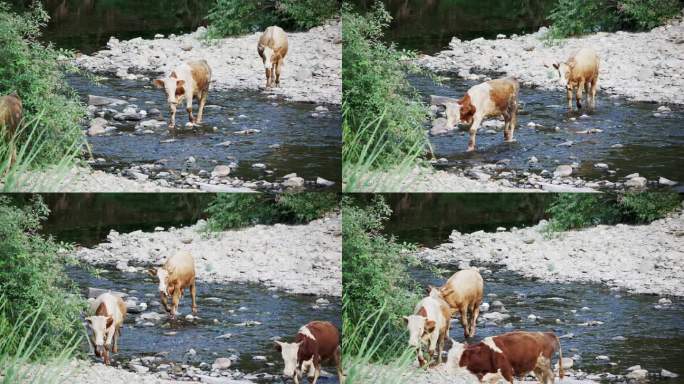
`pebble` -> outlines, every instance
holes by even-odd
[[[254,163],[253,165],[252,163],[252,168],[259,169],[265,169],[266,167],[266,165],[262,163]]]
[[[607,361],[611,359],[608,356],[604,355],[599,355],[595,357],[596,360],[605,361]]]

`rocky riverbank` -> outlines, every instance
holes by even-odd
[[[162,265],[167,258],[180,250],[190,251],[195,257],[198,280],[210,282],[228,282],[233,281],[257,283],[294,293],[320,295],[341,296],[341,219],[338,214],[303,225],[260,225],[238,230],[209,233],[203,231],[205,224],[202,220],[191,227],[160,229],[154,232],[137,231],[125,234],[111,231],[106,241],[93,248],[78,248],[74,255],[79,259],[92,265],[115,265],[118,270],[143,273],[147,267]]]
[[[457,264],[467,267],[471,261],[500,264],[524,276],[552,282],[588,282],[605,284],[615,289],[624,289],[634,293],[684,296],[684,287],[680,284],[684,274],[684,215],[681,211],[647,225],[601,225],[581,230],[567,231],[549,236],[543,231],[547,223],[543,221],[530,228],[500,228],[495,234],[482,231],[466,234],[455,231],[450,235],[449,242],[432,249],[427,249],[419,253],[420,258],[431,263],[446,264]]]
[[[630,33],[621,31],[614,33],[601,32],[581,37],[549,41],[545,39],[548,30],[545,26],[535,33],[521,36],[513,35],[507,37],[501,34],[497,40],[486,40],[482,38],[466,41],[453,38],[448,49],[433,56],[423,56],[417,61],[420,66],[436,72],[455,72],[465,79],[480,80],[495,72],[517,77],[524,86],[561,90],[557,75],[552,68],[548,68],[552,63],[565,60],[575,50],[581,47],[593,47],[598,53],[601,60],[599,80],[599,89],[607,94],[624,96],[631,100],[684,104],[684,95],[681,91],[684,87],[684,57],[681,53],[684,42],[684,22],[681,18],[645,33]]]
[[[151,80],[150,73],[168,75],[178,64],[189,60],[206,59],[212,69],[212,89],[263,89],[265,84],[263,65],[256,49],[260,32],[244,36],[212,40],[205,39],[206,29],[202,26],[195,32],[179,36],[171,35],[165,37],[160,35],[151,40],[136,38],[123,42],[112,37],[107,44],[107,48],[92,55],[81,55],[74,61],[78,67],[94,73],[110,75],[125,79]],[[289,50],[281,78],[281,88],[271,89],[267,91],[294,101],[340,104],[342,84],[341,77],[341,25],[339,20],[332,20],[322,26],[316,27],[306,32],[288,34]]]

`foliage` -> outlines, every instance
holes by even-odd
[[[399,356],[403,351],[392,344],[404,333],[401,316],[411,312],[419,297],[415,284],[408,274],[407,266],[417,262],[410,254],[416,248],[409,244],[398,244],[393,237],[387,237],[380,233],[384,223],[392,212],[381,196],[375,196],[366,207],[357,206],[350,197],[343,198],[342,219],[343,252],[342,261],[343,285],[343,322],[354,326],[358,335],[367,335],[376,334],[375,323],[384,324],[382,332],[377,333],[379,338],[372,343],[380,344],[372,351],[363,349],[361,344],[347,343],[346,353],[355,355],[371,353],[367,357],[373,360]],[[372,321],[367,321],[369,317],[378,317]],[[381,312],[374,315],[379,308],[384,308]]]
[[[342,67],[343,89],[343,168],[347,176],[344,181],[349,183],[349,176],[361,177],[369,170],[394,168],[400,164],[414,165],[418,157],[426,152],[429,145],[423,125],[427,117],[427,108],[422,102],[418,93],[407,81],[406,72],[417,69],[406,62],[415,55],[411,52],[399,51],[392,45],[387,45],[382,41],[383,30],[387,28],[391,19],[380,1],[364,16],[356,13],[345,3],[342,10],[343,36],[343,60]]]
[[[306,223],[321,217],[337,208],[338,204],[338,196],[334,193],[322,192],[320,193],[288,193],[273,196],[250,194],[219,194],[205,211],[208,215],[207,226],[208,231],[218,231],[228,229],[239,228],[257,224],[289,223],[294,224]]]
[[[578,35],[600,31],[614,31],[623,29],[632,30],[647,30],[663,24],[668,19],[677,15],[681,9],[681,5],[678,0],[559,0],[556,6],[549,15],[552,25],[550,37],[562,37]]]
[[[217,0],[215,5],[211,9],[207,17],[209,24],[208,37],[213,38],[243,34],[262,30],[271,25],[278,25],[286,29],[304,30],[321,24],[326,20],[334,17],[339,13],[339,0],[256,0],[252,1],[230,0]]]
[[[21,341],[26,337],[35,347],[31,354],[31,358],[55,357],[80,334],[81,326],[79,317],[85,303],[77,296],[75,289],[63,270],[64,259],[58,252],[69,247],[64,244],[59,244],[50,238],[39,235],[40,222],[46,219],[49,210],[39,197],[22,208],[11,205],[8,196],[0,196],[0,255],[0,289],[6,301],[0,312],[0,317],[5,324],[15,324],[10,328],[15,333],[14,342],[6,340],[3,345],[3,352],[13,355],[22,351]],[[41,324],[41,332],[36,331],[33,324],[21,321],[30,313],[34,313],[36,323]],[[0,339],[4,339],[4,335],[0,335]]]
[[[79,122],[85,115],[85,109],[74,92],[68,86],[64,78],[61,64],[71,53],[57,50],[50,45],[45,45],[39,41],[40,29],[46,25],[49,18],[37,0],[30,11],[20,15],[11,12],[7,3],[0,3],[0,96],[15,92],[21,97],[24,110],[24,122],[13,139],[18,148],[24,148],[24,156],[18,159],[18,167],[32,168],[74,159],[85,142]],[[4,155],[1,160],[6,169],[9,156],[8,143],[3,139],[0,143],[0,154]]]
[[[678,208],[680,203],[679,195],[672,192],[630,192],[623,195],[612,194],[559,194],[547,211],[551,218],[546,231],[556,232],[602,224],[614,224],[621,223],[640,224],[649,223],[664,216]]]

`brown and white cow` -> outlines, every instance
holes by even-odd
[[[562,364],[562,351],[559,339],[553,332],[529,332],[517,331],[485,338],[482,342],[470,345],[459,343],[453,340],[447,359],[447,371],[453,374],[460,371],[465,370],[483,380],[486,376],[490,377],[499,375],[512,384],[514,377],[522,378],[532,371],[541,384],[554,384],[554,373],[552,369],[551,360],[557,350],[559,354],[559,376],[562,380],[564,376]]]
[[[437,288],[429,286],[431,295],[437,295],[446,301],[454,313],[455,312],[460,313],[460,319],[464,332],[466,338],[475,336],[476,330],[476,322],[479,315],[479,309],[482,301],[484,285],[482,277],[476,269],[465,269],[457,272],[451,276],[443,286]]]
[[[175,127],[175,118],[177,105],[186,99],[186,109],[189,115],[189,120],[190,124],[200,124],[202,121],[203,111],[208,95],[212,72],[208,64],[204,59],[197,61],[191,61],[184,63],[173,70],[169,77],[154,80],[153,83],[156,87],[165,89],[171,113],[169,124],[170,129]],[[199,103],[199,111],[196,121],[192,111],[193,98],[197,98]]]
[[[326,321],[313,321],[301,327],[295,337],[294,342],[290,343],[275,341],[275,348],[280,351],[285,365],[283,372],[285,377],[293,377],[295,384],[298,384],[302,373],[302,367],[306,368],[306,364],[313,364],[314,372],[313,379],[310,378],[311,384],[315,384],[320,376],[321,362],[326,361],[332,361],[336,366],[340,383],[344,383],[345,377],[341,363],[340,336],[338,329],[331,323]]]
[[[170,313],[172,319],[178,314],[178,308],[179,302],[185,288],[189,288],[191,294],[193,315],[197,313],[196,296],[195,271],[195,263],[192,254],[186,251],[180,251],[175,255],[167,259],[163,267],[157,268],[153,268],[148,271],[150,275],[155,276],[159,279],[159,291],[161,301],[166,311]],[[169,307],[167,300],[167,296],[172,296],[172,305]]]
[[[23,110],[22,100],[15,92],[9,95],[0,97],[0,131],[4,139],[9,145],[9,166],[11,167],[16,161],[16,144],[14,138],[17,128],[22,118]]]
[[[106,292],[97,297],[97,299],[91,303],[91,308],[95,310],[95,316],[90,316],[85,318],[93,333],[90,341],[92,344],[97,357],[102,357],[105,365],[110,364],[110,359],[109,352],[111,349],[113,353],[118,353],[118,339],[121,333],[121,328],[125,319],[127,311],[126,306],[121,298],[109,292]]]
[[[572,105],[573,91],[575,92],[577,109],[581,108],[582,91],[586,89],[587,101],[592,109],[595,108],[595,96],[597,91],[600,61],[598,55],[593,49],[584,47],[571,54],[569,58],[564,62],[554,63],[553,67],[558,71],[560,84],[565,87],[567,92],[568,108],[572,110]]]
[[[462,98],[453,105],[447,105],[447,118],[449,126],[453,127],[460,122],[470,125],[469,132],[470,136],[467,151],[474,151],[477,131],[485,118],[501,116],[504,118],[504,141],[513,142],[513,134],[517,120],[517,102],[519,85],[516,79],[509,77],[491,80],[471,87]]]
[[[287,35],[282,28],[275,26],[269,26],[259,38],[257,50],[259,55],[262,59],[264,65],[266,76],[266,88],[273,86],[279,87],[280,83],[280,77],[283,64],[288,51],[288,40]]]
[[[431,357],[437,352],[437,364],[442,363],[442,352],[444,348],[444,343],[449,333],[451,312],[449,306],[441,297],[433,296],[429,296],[422,299],[415,307],[413,315],[403,317],[409,332],[409,346],[416,348],[419,366],[430,364]],[[428,360],[426,361],[423,356],[422,347],[424,343],[428,343]]]

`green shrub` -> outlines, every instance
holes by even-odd
[[[219,194],[205,211],[208,215],[207,226],[208,231],[217,231],[244,227],[257,224],[265,224],[284,223],[297,224],[306,223],[321,217],[337,208],[338,204],[338,195],[334,193],[322,192],[320,193],[287,193],[280,195],[232,194]]]
[[[85,108],[79,101],[77,96],[68,86],[63,75],[61,62],[69,56],[69,52],[55,50],[51,45],[45,45],[39,41],[40,29],[46,25],[48,17],[39,2],[35,2],[30,12],[20,15],[11,12],[7,3],[0,1],[0,96],[15,92],[21,97],[24,109],[24,121],[31,123],[24,124],[17,134],[16,143],[19,148],[25,148],[26,155],[19,159],[20,165],[26,168],[34,168],[59,162],[67,158],[72,161],[85,141],[79,121],[85,116]],[[5,162],[8,157],[7,145],[3,139],[0,143],[0,152],[5,156],[0,161]]]
[[[232,0],[217,0],[215,5],[211,9],[207,17],[209,24],[208,37],[213,38],[243,34],[262,30],[271,25],[278,25],[285,29],[303,30],[323,24],[325,20],[335,17],[339,11],[340,3],[336,0],[256,0],[252,1]]]
[[[0,291],[6,300],[1,309],[0,316],[5,325],[10,324],[15,325],[1,328],[13,330],[15,342],[11,343],[5,340],[2,351],[11,355],[21,352],[23,347],[19,341],[26,337],[36,348],[31,354],[31,358],[37,358],[58,356],[63,350],[82,334],[80,319],[80,313],[85,308],[83,300],[79,298],[73,284],[66,275],[63,268],[64,258],[57,252],[69,248],[64,244],[58,244],[50,238],[39,235],[40,222],[46,219],[48,211],[41,199],[37,198],[30,204],[22,208],[10,204],[8,197],[0,195],[0,276]],[[36,313],[35,319],[42,327],[40,332],[36,331],[31,323],[21,321],[30,313]],[[0,335],[0,339],[5,339],[5,335]]]
[[[647,30],[662,24],[668,19],[677,15],[682,7],[678,0],[559,0],[555,8],[551,12],[548,18],[552,21],[551,37],[564,37],[584,34],[601,31],[614,31],[623,29],[632,30]]]
[[[551,220],[546,229],[550,232],[555,232],[586,227],[595,225],[604,224],[610,225],[619,223],[640,224],[649,223],[666,215],[679,207],[680,199],[676,193],[662,192],[642,192],[638,193],[630,192],[623,195],[611,194],[559,194],[547,210]]]
[[[410,244],[399,244],[391,237],[387,237],[380,233],[384,223],[392,212],[381,196],[376,196],[365,209],[356,205],[350,197],[343,198],[342,211],[342,234],[343,238],[342,255],[343,290],[343,322],[354,326],[354,332],[360,335],[377,335],[378,338],[370,341],[378,347],[372,351],[364,350],[362,344],[347,343],[346,353],[353,355],[364,355],[373,360],[399,356],[403,352],[403,348],[396,348],[396,342],[405,331],[400,317],[413,311],[413,306],[419,299],[417,286],[408,274],[407,267],[417,261],[409,254],[416,249]],[[383,324],[383,332],[378,332],[375,323]],[[383,311],[377,312],[381,307]]]
[[[369,170],[394,168],[408,159],[408,163],[415,164],[419,156],[425,154],[429,145],[423,125],[427,118],[427,106],[423,104],[419,95],[406,79],[406,72],[417,69],[407,63],[414,53],[396,50],[393,45],[386,45],[382,40],[384,29],[388,27],[391,18],[381,2],[377,2],[365,16],[354,12],[349,5],[344,3],[342,13],[343,35],[342,79],[343,84],[343,170],[348,190],[351,178],[359,179]]]

